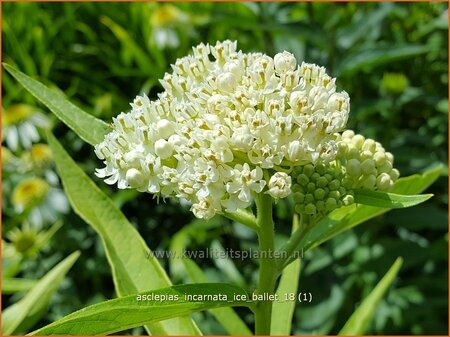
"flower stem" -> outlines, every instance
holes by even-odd
[[[276,270],[276,265],[274,257],[274,226],[272,216],[272,199],[268,194],[261,193],[256,196],[257,215],[259,246],[259,259],[260,263],[259,276],[259,283],[256,292],[259,296],[265,296],[264,301],[258,301],[254,311],[255,315],[255,335],[270,335],[272,307],[272,302],[266,298],[274,294],[275,283],[277,275]]]
[[[225,211],[221,214],[225,217],[232,220],[237,221],[252,229],[256,231],[258,230],[258,225],[256,221],[256,219],[252,212],[247,211],[245,210],[239,209],[235,212],[229,212]]]

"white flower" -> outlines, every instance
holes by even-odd
[[[284,172],[275,172],[270,179],[268,186],[268,190],[267,193],[274,198],[278,199],[279,198],[284,198],[291,194],[291,190],[292,180],[290,176]]]
[[[179,59],[172,65],[173,74],[165,74],[161,82],[164,90],[155,101],[151,101],[145,96],[136,98],[131,105],[131,111],[113,118],[113,129],[95,149],[97,156],[104,161],[105,167],[95,173],[109,184],[117,183],[119,188],[131,188],[161,195],[183,198],[192,204],[192,210],[197,217],[209,218],[219,211],[250,207],[253,193],[262,193],[267,184],[263,177],[272,175],[269,185],[269,193],[277,198],[286,197],[290,192],[290,177],[283,173],[278,175],[278,165],[287,169],[293,166],[332,161],[336,154],[335,143],[336,133],[345,127],[349,110],[349,98],[345,92],[336,92],[335,81],[325,73],[325,69],[312,64],[303,63],[299,66],[294,56],[287,52],[278,53],[274,58],[260,53],[244,53],[237,49],[237,42],[225,41],[210,45],[201,44],[194,48],[192,54]]]
[[[282,52],[284,53],[279,53],[274,56],[275,70],[276,68],[277,73],[284,73],[287,71],[294,71],[297,65],[297,62],[293,54],[290,53],[286,51]]]
[[[161,158],[162,159],[166,159],[170,157],[171,157],[173,150],[171,143],[170,143],[164,139],[158,139],[155,143],[154,148],[155,154]]]
[[[250,203],[252,199],[251,194],[252,191],[260,194],[266,183],[263,179],[263,173],[262,169],[258,166],[251,171],[249,164],[245,163],[243,164],[245,165],[237,164],[233,170],[231,181],[226,184],[226,189],[228,193],[233,194],[237,194],[238,199],[244,202]]]

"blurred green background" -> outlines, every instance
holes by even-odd
[[[186,55],[195,44],[227,39],[236,40],[243,52],[260,51],[272,55],[284,50],[294,53],[297,59],[325,66],[329,74],[337,78],[338,89],[347,91],[351,98],[351,112],[348,127],[379,141],[395,156],[396,166],[404,177],[443,162],[442,176],[428,191],[436,196],[423,205],[410,209],[393,211],[345,233],[304,256],[300,291],[313,293],[313,302],[297,304],[292,334],[336,334],[361,300],[374,286],[399,255],[405,262],[395,283],[377,309],[369,334],[448,334],[448,226],[448,152],[448,15],[446,3],[73,3],[2,3],[2,60],[50,86],[59,88],[77,105],[106,121],[121,112],[129,110],[129,104],[137,94],[146,93],[153,99],[162,88],[158,81],[177,58]],[[2,297],[3,309],[15,302],[58,261],[78,248],[83,253],[52,299],[48,310],[35,327],[39,327],[87,305],[115,296],[109,267],[99,239],[91,228],[71,211],[57,178],[45,140],[45,128],[50,126],[69,152],[121,208],[153,249],[168,249],[176,235],[184,235],[189,249],[219,248],[257,249],[256,237],[240,225],[223,219],[216,219],[206,223],[194,220],[188,208],[170,201],[157,205],[151,196],[111,188],[93,176],[94,168],[102,166],[90,147],[60,123],[2,69],[2,242],[3,280],[13,277],[27,280],[19,286],[4,283]],[[211,280],[228,281],[254,289],[257,265],[253,260],[221,261],[197,260]],[[280,202],[277,206],[277,239],[281,242],[290,232],[291,202]],[[199,313],[194,316],[205,334],[224,334],[223,330],[208,313]],[[162,260],[176,283],[190,282],[185,275]],[[252,325],[250,312],[237,311]],[[143,330],[135,329],[126,333],[142,334]]]

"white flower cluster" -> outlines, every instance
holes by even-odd
[[[145,96],[135,98],[130,113],[122,113],[113,120],[113,129],[95,149],[97,156],[104,161],[106,167],[97,171],[97,175],[110,184],[117,183],[119,188],[131,188],[160,195],[183,198],[192,203],[192,211],[198,218],[209,218],[222,210],[232,211],[250,206],[252,201],[252,193],[268,193],[275,198],[283,198],[291,194],[291,176],[278,170],[279,166],[296,166],[311,163],[326,163],[335,159],[337,152],[336,133],[345,127],[349,111],[349,98],[346,92],[336,92],[335,79],[327,75],[324,68],[305,63],[298,65],[294,56],[287,52],[279,53],[273,58],[260,53],[244,53],[236,49],[236,42],[224,41],[213,46],[201,44],[193,49],[193,54],[177,60],[171,74],[166,74],[161,82],[165,91],[159,94],[157,101],[151,101]]]

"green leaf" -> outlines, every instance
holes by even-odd
[[[403,46],[395,45],[389,46],[381,46],[376,48],[357,51],[346,58],[338,65],[336,72],[336,76],[345,75],[350,75],[362,69],[369,70],[379,65],[404,59],[426,53],[430,51],[430,47],[426,45],[405,45]]]
[[[245,286],[246,284],[245,280],[233,261],[228,255],[226,251],[223,247],[218,240],[213,240],[211,244],[211,251],[214,251],[221,258],[213,259],[216,266],[223,274],[227,276],[230,281],[234,284],[241,286]]]
[[[34,287],[37,283],[38,281],[33,279],[13,278],[5,278],[7,279],[2,279],[2,294],[12,294],[20,292],[27,291]]]
[[[411,195],[405,195],[390,193],[376,191],[360,190],[355,190],[355,203],[385,208],[404,208],[413,206],[421,203],[427,200],[433,196],[433,194]]]
[[[132,36],[129,35],[127,31],[108,17],[103,15],[100,20],[103,24],[109,28],[116,37],[123,45],[122,52],[128,52],[134,59],[140,70],[141,71],[146,74],[150,74],[154,73],[154,64],[153,66],[150,58],[149,58],[147,53],[136,43]]]
[[[224,307],[223,308],[213,309],[210,310],[211,313],[223,327],[229,335],[234,336],[249,336],[253,335],[251,331],[241,319],[235,312],[232,308]],[[198,283],[203,283],[208,282],[207,277],[202,270],[193,260],[187,258],[181,260],[189,276],[193,282]]]
[[[343,26],[337,34],[337,43],[341,49],[347,50],[353,46],[358,40],[363,39],[367,36],[367,33],[380,26],[382,21],[392,10],[392,3],[379,3],[378,6],[368,11],[363,13],[354,23],[347,25]]]
[[[235,301],[234,296],[238,294],[247,297],[247,293],[242,288],[226,284],[208,284],[183,285],[146,292],[99,303],[82,309],[30,334],[42,336],[47,335],[107,335],[143,325],[189,314],[200,311],[214,308],[234,306],[245,306],[249,307],[253,304],[248,301]]]
[[[58,172],[61,178],[64,189],[75,212],[85,221],[92,226],[100,236],[106,252],[109,263],[111,267],[116,291],[119,296],[123,296],[170,286],[171,283],[164,270],[154,256],[149,253],[149,249],[144,241],[137,231],[128,221],[121,211],[116,207],[111,199],[107,197],[70,157],[53,135],[49,131],[47,139],[52,150]],[[170,321],[157,323],[147,328],[155,335],[193,335],[201,333],[194,324],[187,316]]]
[[[292,321],[297,301],[293,301],[285,300],[286,294],[294,293],[297,294],[301,267],[301,260],[298,258],[283,270],[276,293],[279,300],[274,302],[272,310],[271,335],[279,336],[282,335],[290,336]],[[294,214],[292,232],[295,232],[299,227],[298,220],[298,216]]]
[[[402,260],[399,256],[386,274],[377,285],[354,312],[339,333],[339,335],[345,336],[364,335],[374,315],[377,306],[380,301],[394,280],[402,264]]]
[[[4,68],[27,90],[42,103],[50,109],[58,118],[75,132],[78,136],[91,145],[97,144],[103,141],[105,135],[109,132],[109,128],[108,124],[84,111],[79,108],[70,102],[60,93],[51,89],[39,82],[33,79],[7,64],[3,63]]]
[[[214,217],[208,221],[204,221],[203,219],[195,219],[190,223],[178,231],[171,239],[170,245],[169,249],[171,253],[169,256],[170,270],[172,279],[180,279],[185,275],[186,271],[183,264],[184,258],[179,257],[183,257],[188,245],[193,241],[193,237],[200,241],[202,237],[208,236],[209,231],[223,226],[223,219],[220,217]],[[185,256],[187,257],[191,257],[195,258],[195,256]]]
[[[78,252],[74,252],[54,267],[42,278],[36,284],[21,300],[5,309],[2,314],[2,335],[10,335],[17,332],[22,333],[25,325],[30,327],[36,323],[47,306],[52,296],[57,289],[64,278],[65,275],[79,257],[80,253]]]

